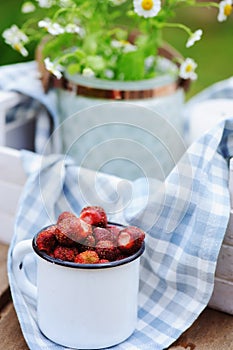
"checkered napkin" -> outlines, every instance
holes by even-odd
[[[7,91],[14,91],[20,93],[22,97],[20,103],[8,111],[6,117],[6,121],[10,123],[15,120],[29,119],[32,117],[36,118],[37,123],[36,128],[35,147],[36,153],[42,153],[44,146],[48,140],[51,132],[51,123],[54,123],[55,127],[57,124],[57,115],[55,94],[52,90],[47,94],[44,93],[38,74],[37,66],[35,61],[30,61],[32,62],[20,63],[10,65],[0,66],[0,90]]]
[[[113,348],[117,350],[159,350],[167,348],[192,324],[208,303],[213,289],[216,263],[229,218],[230,206],[228,186],[228,161],[232,154],[233,120],[228,120],[219,124],[191,146],[163,184],[156,180],[141,178],[131,182],[112,176],[77,167],[71,160],[59,155],[43,157],[26,151],[21,156],[28,174],[28,179],[22,195],[16,218],[15,233],[9,250],[8,261],[9,280],[15,307],[24,336],[31,350],[66,349],[44,337],[38,328],[35,305],[21,293],[12,273],[12,251],[17,242],[31,237],[42,227],[55,221],[59,212],[63,210],[73,210],[77,215],[84,205],[95,203],[113,205],[108,216],[112,221],[139,226],[147,231],[146,250],[141,258],[140,275],[139,307],[137,328],[131,337]],[[28,274],[31,279],[35,279],[35,265],[28,261]],[[114,213],[113,207],[118,208]],[[34,261],[34,254],[30,259]]]

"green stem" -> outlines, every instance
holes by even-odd
[[[174,28],[178,28],[184,30],[189,36],[192,35],[192,31],[185,25],[178,23],[170,23],[164,22],[166,23],[160,23],[159,26],[160,28],[167,27]]]
[[[203,2],[199,2],[197,3],[193,6],[198,7],[212,7],[219,8],[219,3],[211,2],[205,2],[201,3]]]

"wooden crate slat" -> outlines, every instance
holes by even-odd
[[[0,229],[0,243],[2,243],[9,244],[13,235],[14,229],[14,222],[15,220],[14,215],[9,214],[4,212],[0,212],[0,224],[1,222]]]
[[[216,270],[216,277],[217,277],[228,280],[229,281],[233,281],[233,246],[225,245],[227,244],[222,244],[219,255]]]
[[[233,315],[233,301],[232,297],[233,293],[233,282],[232,282],[222,279],[216,277],[215,279],[214,290],[211,298],[209,304],[209,306],[215,309],[223,311]]]
[[[2,147],[0,147],[0,178],[2,181],[11,182],[15,184],[24,185],[24,184],[26,180],[26,175],[22,166],[20,155],[20,152],[12,148]]]
[[[6,302],[9,297],[9,287],[7,275],[7,260],[8,246],[0,243],[0,309],[4,306]]]
[[[6,213],[14,215],[17,208],[18,201],[20,197],[23,188],[22,185],[12,183],[0,180],[0,212],[6,212]]]

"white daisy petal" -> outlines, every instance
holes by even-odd
[[[38,3],[41,8],[50,8],[54,3],[54,1],[52,0],[37,0]]]
[[[180,67],[180,69],[179,76],[184,79],[188,79],[195,80],[197,79],[197,73],[196,75],[195,70],[197,66],[196,62],[192,59],[190,58],[186,58],[182,63]]]
[[[159,0],[133,0],[134,7],[134,11],[140,16],[142,16],[146,18],[153,17],[154,17],[157,15],[161,8],[161,1]]]
[[[233,3],[233,1],[231,0],[224,0],[219,3],[219,11],[218,16],[217,18],[219,22],[222,22],[226,20],[228,16],[232,13],[233,7],[232,9]]]
[[[203,33],[204,32],[200,29],[197,30],[193,33],[192,34],[189,38],[186,44],[187,49],[188,48],[194,45],[195,42],[200,40]]]
[[[29,2],[26,2],[23,4],[21,9],[22,13],[30,13],[34,12],[36,8],[34,4],[32,2],[28,1]]]
[[[62,73],[61,73],[63,69],[64,68],[59,65],[57,65],[51,61],[49,57],[48,57],[44,59],[45,66],[48,71],[54,75],[55,75],[57,79],[61,79],[62,75]]]

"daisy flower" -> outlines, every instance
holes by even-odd
[[[54,1],[52,0],[37,0],[38,3],[41,8],[49,8],[53,5]]]
[[[231,0],[224,0],[219,3],[219,11],[218,16],[217,18],[219,22],[222,22],[226,20],[228,16],[232,13],[233,8],[233,1]]]
[[[95,75],[94,71],[90,68],[86,67],[88,68],[84,68],[82,74],[84,76],[90,78],[95,77]]]
[[[157,15],[161,8],[161,1],[159,0],[134,0],[133,3],[134,7],[134,11],[140,16],[142,16],[146,18],[150,17],[154,17]]]
[[[186,58],[182,63],[180,67],[179,76],[184,79],[188,79],[195,80],[197,79],[197,75],[195,72],[195,70],[197,66],[196,62],[192,59],[190,58]]]
[[[122,52],[126,53],[135,51],[137,50],[137,46],[130,43],[129,41],[125,40],[112,40],[111,45],[114,48],[122,50]]]
[[[50,19],[46,18],[46,19],[39,21],[38,25],[40,28],[44,28],[52,35],[56,35],[63,34],[65,32],[64,28],[60,26],[61,25],[55,22],[52,22]]]
[[[61,66],[52,62],[49,57],[48,57],[44,59],[45,66],[47,70],[55,76],[56,76],[57,79],[61,79],[62,75],[62,73],[61,73],[63,69]]]
[[[85,34],[85,33],[84,29],[77,25],[72,23],[70,23],[66,25],[64,29],[66,31],[64,32],[70,33],[74,33],[79,34],[82,38]]]
[[[4,31],[2,35],[5,40],[6,43],[8,44],[17,51],[21,53],[23,56],[27,56],[28,54],[28,52],[24,46],[24,44],[28,42],[29,39],[28,38],[26,34],[15,25],[12,25],[12,26]]]
[[[21,9],[22,13],[30,13],[34,12],[36,8],[34,4],[32,2],[28,1],[29,2],[26,2],[23,4]]]
[[[200,29],[196,30],[194,33],[193,32],[190,36],[186,44],[187,49],[188,48],[194,45],[195,42],[200,40],[203,33],[204,32]]]

